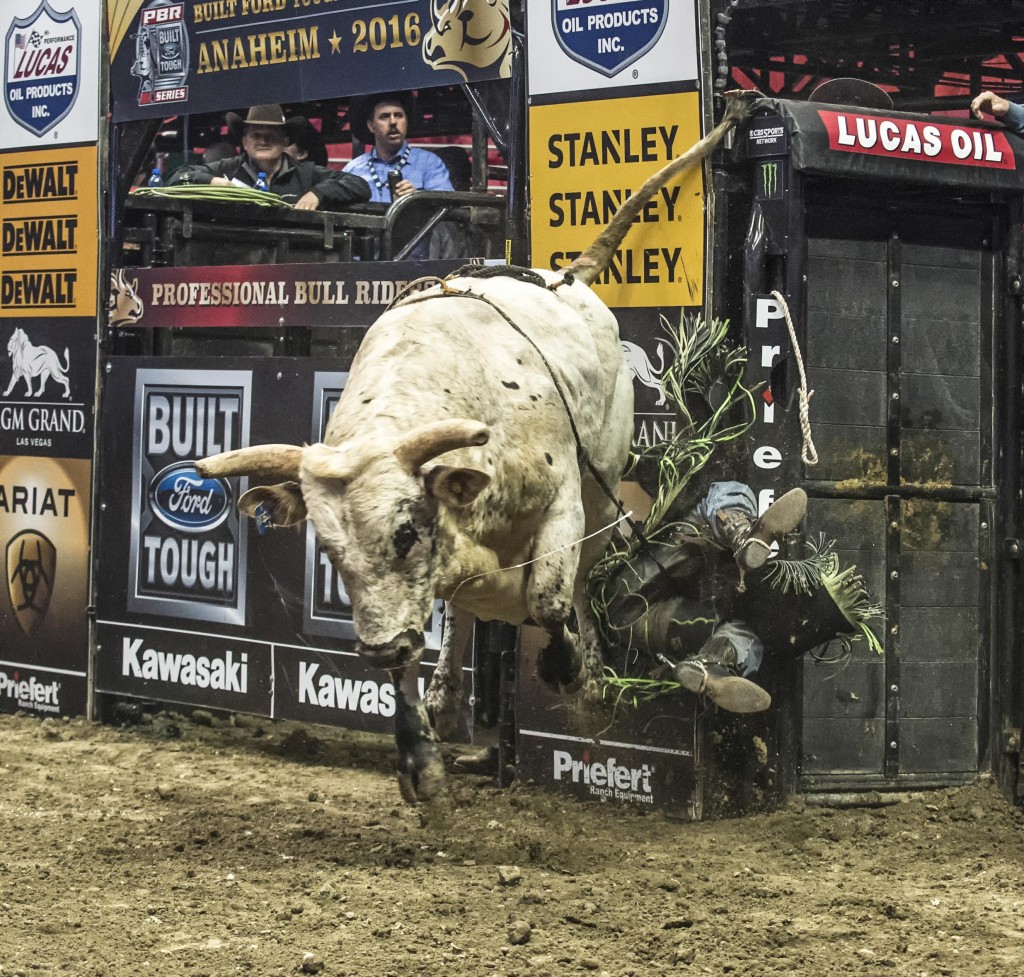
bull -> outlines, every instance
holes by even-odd
[[[321,442],[303,447],[281,444],[248,447],[202,459],[196,467],[204,477],[246,476],[264,482],[239,498],[240,511],[272,527],[291,527],[310,519],[351,600],[358,653],[390,674],[396,693],[397,770],[402,794],[410,803],[435,796],[445,777],[436,741],[457,710],[462,657],[473,617],[519,624],[529,618],[546,631],[549,641],[539,658],[538,673],[548,684],[568,691],[599,683],[601,650],[585,590],[585,578],[606,543],[618,507],[613,493],[627,463],[633,423],[633,388],[613,315],[588,286],[605,268],[639,211],[661,186],[707,156],[746,111],[746,101],[733,98],[719,126],[654,176],[626,201],[594,243],[563,272],[543,270],[483,278],[463,274],[394,304],[369,329],[351,365],[348,381]],[[424,698],[417,687],[424,624],[437,597],[448,602],[450,623],[434,677]]]

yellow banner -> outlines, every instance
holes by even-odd
[[[86,147],[1,154],[0,163],[0,315],[40,317],[96,316],[97,306],[98,210],[96,145]]]
[[[529,116],[530,134],[531,224],[532,265],[559,269],[587,248],[608,223],[618,206],[651,175],[700,140],[700,94],[694,92],[531,107]],[[703,304],[704,232],[703,170],[699,167],[659,190],[642,211],[605,272],[593,288],[610,307],[692,306]]]

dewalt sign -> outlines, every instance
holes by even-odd
[[[569,264],[607,225],[615,211],[647,178],[699,140],[700,94],[693,92],[653,96],[641,99],[608,99],[572,104],[535,106],[530,109],[531,224],[532,264],[557,269]],[[661,189],[636,217],[640,227],[632,229],[593,288],[610,307],[695,306],[703,302],[704,228],[703,174],[698,168]]]
[[[96,146],[4,154],[0,168],[0,313],[31,317],[94,316],[97,302]]]

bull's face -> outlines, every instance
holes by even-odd
[[[438,525],[438,502],[425,488],[423,477],[404,470],[392,452],[373,458],[339,476],[333,469],[346,454],[321,445],[307,451],[301,471],[301,485],[308,516],[332,563],[341,576],[350,599],[361,654],[383,667],[406,664],[419,657],[423,644],[423,629],[433,603]]]
[[[291,481],[252,489],[239,500],[240,510],[275,527],[295,525],[308,518],[343,581],[352,604],[354,623],[362,654],[381,668],[396,668],[416,660],[423,649],[423,626],[431,611],[437,583],[437,562],[444,543],[445,509],[468,506],[489,482],[489,476],[474,469],[424,465],[444,452],[486,442],[487,432],[483,425],[468,421],[446,421],[422,426],[390,446],[382,446],[374,439],[334,447],[318,444],[302,448],[271,446],[244,449],[202,460],[196,468],[206,476],[283,474]]]

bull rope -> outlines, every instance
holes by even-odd
[[[607,531],[612,529],[624,520],[629,520],[633,513],[631,509],[629,512],[624,512],[617,518],[608,524],[581,538],[555,548],[523,562],[506,567],[502,567],[472,575],[463,579],[456,587],[451,596],[446,599],[450,602],[454,602],[459,591],[465,584],[477,579],[503,572],[524,568],[567,549],[574,547]]]
[[[802,438],[801,457],[804,463],[810,466],[818,464],[818,456],[812,440],[809,416],[809,402],[815,391],[808,391],[807,379],[802,356],[795,329],[787,302],[778,290],[771,292],[771,296],[779,303],[784,313],[787,326],[800,377],[799,398],[799,416]]]

